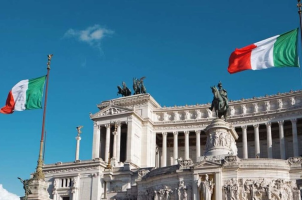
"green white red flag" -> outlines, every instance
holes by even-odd
[[[274,36],[256,43],[247,46],[240,49],[236,49],[231,55],[229,59],[229,63],[228,70],[229,73],[235,73],[246,70],[258,70],[276,67],[299,67],[297,46],[298,40],[298,28],[283,34]]]
[[[43,91],[46,78],[46,76],[44,76],[37,78],[33,79],[29,79],[23,80],[19,82],[13,87],[9,93],[6,101],[6,105],[2,108],[0,109],[0,113],[6,114],[10,114],[14,112],[15,111],[20,111],[34,109],[38,109],[42,108],[42,103]]]

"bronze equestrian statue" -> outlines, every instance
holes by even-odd
[[[219,89],[216,88],[216,86],[211,87],[212,91],[212,92],[214,95],[214,97],[210,108],[209,108],[212,112],[213,108],[215,109],[216,117],[221,118],[222,118],[223,115],[226,122],[227,116],[227,112],[229,107],[228,102],[227,92],[226,90],[222,88],[222,83],[220,82],[219,81],[218,86]]]

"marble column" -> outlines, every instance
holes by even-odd
[[[268,158],[273,158],[272,144],[272,140],[271,127],[271,122],[267,122],[266,124],[267,132],[267,150]]]
[[[162,135],[163,136],[162,139],[162,162],[161,167],[166,167],[167,163],[167,132],[163,132]]]
[[[156,154],[155,167],[158,168],[160,167],[159,162],[160,164],[159,160],[160,161],[159,157],[160,159],[159,150],[157,146],[156,147],[156,151],[155,156]]]
[[[173,133],[174,138],[173,136],[174,140],[173,149],[173,157],[174,161],[173,162],[174,164],[178,164],[177,160],[178,158],[178,133],[179,132],[175,131]]]
[[[215,197],[215,200],[221,200],[222,198],[222,176],[221,172],[217,172],[219,173],[215,173],[215,194],[212,195]]]
[[[254,127],[254,132],[255,148],[255,157],[260,157],[260,147],[259,132],[259,124],[255,124],[253,125]]]
[[[185,153],[184,160],[189,160],[189,134],[190,132],[189,131],[185,131],[184,133],[185,137]]]
[[[116,154],[116,161],[119,162],[120,162],[120,153],[121,137],[121,122],[117,122],[117,139]]]
[[[114,137],[113,146],[113,158],[117,159],[116,158],[117,154],[116,150],[117,148],[116,149],[117,143],[117,132],[113,131],[115,132],[112,133]]]
[[[198,186],[199,180],[199,174],[194,174],[194,178],[192,184],[193,184],[192,188],[193,186],[193,198],[191,199],[195,200],[199,200],[200,199],[199,194],[199,184]]]
[[[279,132],[280,148],[280,155],[281,159],[285,159],[285,143],[284,132],[284,128],[283,126],[284,120],[280,120],[279,122],[278,120],[279,128]]]
[[[196,163],[197,161],[200,156],[200,136],[201,130],[197,130],[195,131],[196,135]]]
[[[242,130],[242,136],[243,152],[243,159],[247,159],[248,157],[248,152],[247,137],[247,127],[248,126],[245,125],[241,126]]]
[[[292,124],[292,128],[293,142],[293,147],[294,157],[299,157],[299,150],[298,143],[297,128],[297,119],[291,119]]]
[[[100,126],[96,124],[96,122],[94,123],[93,132],[93,147],[92,156],[93,160],[95,158],[99,158],[100,148]]]
[[[80,142],[81,138],[79,134],[78,135],[76,138],[77,142],[76,143],[76,149],[75,160],[79,160],[79,156],[80,146]]]
[[[108,162],[110,158],[110,156],[111,156],[113,155],[109,155],[110,151],[110,127],[111,129],[110,124],[105,124],[106,130],[106,137],[105,152],[105,162]]]

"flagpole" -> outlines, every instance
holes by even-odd
[[[299,17],[300,23],[300,34],[301,32],[300,36],[302,40],[302,28],[301,30],[302,26],[302,8],[301,10],[302,5],[301,0],[298,0],[298,5],[297,3]]]
[[[298,10],[300,25],[300,33],[301,41],[300,39],[301,45],[301,51],[302,49],[302,8],[301,10],[302,5],[301,0],[296,0],[298,1],[297,8],[298,6]],[[301,67],[300,70],[300,74],[301,86],[302,88],[302,80],[301,71]]]
[[[48,88],[48,84],[50,67],[51,59],[53,55],[54,54],[49,54],[51,55],[48,55],[47,69],[46,86],[45,96],[44,105],[43,117],[42,126],[41,139],[40,144],[40,148],[38,162],[36,169],[36,171],[33,175],[33,179],[40,180],[44,180],[45,177],[43,171],[42,172],[43,162],[43,152],[44,134],[45,122],[46,114],[47,100]]]

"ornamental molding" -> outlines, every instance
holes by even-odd
[[[96,106],[100,109],[102,109],[106,107],[114,105],[126,108],[130,108],[147,105],[149,102],[153,107],[158,108],[160,108],[161,107],[150,94],[138,94],[140,95],[135,95],[124,97],[122,97],[115,99],[107,101],[104,101]]]
[[[302,157],[291,157],[287,160],[290,165],[300,165],[301,167],[302,163]]]
[[[184,160],[181,158],[177,159],[177,160],[179,167],[180,170],[185,169],[190,169],[194,164],[194,163],[191,159],[185,160]]]
[[[73,168],[59,169],[47,170],[43,170],[44,173],[47,174],[64,173],[69,172],[79,172],[86,171],[95,170],[99,170],[99,166],[95,166],[97,167],[79,167]]]
[[[270,111],[265,113],[253,114],[248,114],[237,116],[228,116],[228,120],[227,120],[230,124],[235,125],[242,124],[259,122],[263,123],[269,121],[278,121],[278,119],[286,119],[295,118],[301,115],[302,115],[302,107],[300,107],[293,110],[288,110],[280,112],[278,111]],[[200,124],[196,126],[200,128],[201,128],[208,125],[214,118],[204,118],[200,119],[183,120],[175,121],[156,121],[152,123],[155,125],[156,130],[170,129],[174,127],[190,127],[195,126],[197,125],[192,125],[192,123],[198,123]]]
[[[90,119],[94,119],[102,117],[117,115],[129,113],[131,113],[135,110],[132,109],[115,106],[111,106],[111,105],[107,107],[94,114],[92,114],[90,115]]]

